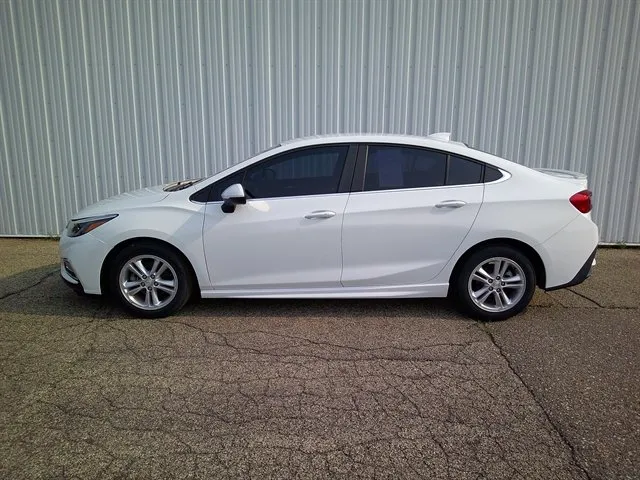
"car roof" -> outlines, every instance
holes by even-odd
[[[464,144],[457,142],[451,142],[450,133],[446,132],[441,132],[425,136],[402,134],[376,133],[348,133],[317,135],[287,140],[280,143],[281,146],[294,146],[296,147],[310,145],[339,142],[368,142],[366,143],[375,142],[413,144],[420,145],[434,141],[438,141],[444,143],[457,143],[464,146]]]
[[[368,133],[350,133],[319,135],[293,139],[284,141],[226,169],[215,174],[198,186],[203,187],[223,177],[271,156],[304,147],[336,143],[382,143],[415,146],[439,150],[478,160],[499,168],[511,174],[515,171],[531,171],[527,167],[488,153],[473,149],[463,143],[451,140],[451,134],[446,131],[429,135],[425,137],[421,136],[400,134]]]
[[[308,146],[319,145],[330,143],[385,143],[417,146],[442,150],[479,160],[501,168],[511,168],[515,163],[508,160],[489,153],[474,149],[461,142],[452,140],[450,132],[439,132],[425,136],[402,134],[370,133],[351,133],[318,135],[284,141],[276,148],[281,147],[286,150]]]

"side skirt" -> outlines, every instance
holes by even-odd
[[[443,284],[413,285],[395,286],[322,288],[310,289],[292,289],[288,288],[274,289],[205,289],[201,291],[201,298],[426,298],[447,297],[448,283]]]

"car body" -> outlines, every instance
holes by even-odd
[[[209,178],[143,189],[103,200],[77,213],[60,236],[61,276],[76,289],[89,294],[115,293],[124,306],[139,316],[166,316],[181,307],[194,290],[203,297],[294,298],[438,297],[453,296],[465,312],[482,319],[503,319],[525,308],[535,288],[554,289],[584,281],[594,263],[599,231],[590,218],[591,200],[584,176],[562,171],[538,171],[450,140],[450,134],[435,134],[428,137],[356,134],[313,137],[280,144]],[[162,280],[152,282],[153,269],[163,268]],[[503,281],[506,274],[515,286],[522,277],[523,285],[511,287]]]

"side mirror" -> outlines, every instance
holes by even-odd
[[[236,205],[246,204],[246,195],[244,189],[242,185],[238,183],[239,184],[234,184],[228,187],[222,192],[221,196],[223,200],[223,203],[221,207],[222,211],[226,213],[234,213]]]

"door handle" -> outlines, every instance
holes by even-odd
[[[337,214],[333,211],[327,210],[318,210],[320,211],[315,211],[310,213],[306,215],[305,216],[306,219],[326,219],[334,217]]]
[[[459,200],[447,200],[439,203],[434,206],[437,208],[458,208],[462,207],[467,204],[466,203],[465,201]]]

